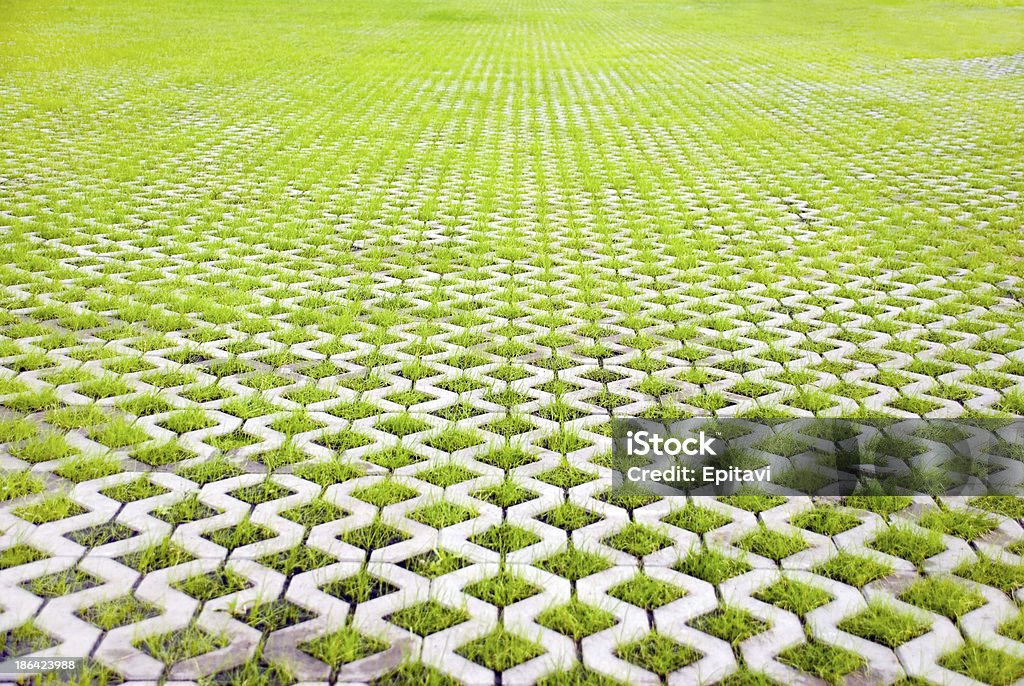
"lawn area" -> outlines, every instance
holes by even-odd
[[[0,659],[54,654],[89,658],[83,670],[41,682],[478,684],[793,683],[802,678],[944,684],[956,674],[997,686],[1023,677],[1024,499],[1001,495],[929,498],[919,471],[904,495],[805,498],[770,494],[653,498],[611,492],[612,419],[718,417],[762,421],[849,417],[875,428],[902,420],[950,420],[914,435],[933,449],[965,440],[982,417],[1003,423],[981,466],[943,456],[938,471],[1023,479],[1024,439],[1009,430],[1024,412],[1024,3],[1019,0],[760,1],[405,0],[156,2],[152,0],[0,0]],[[805,456],[815,438],[811,427],[756,443],[758,455]],[[889,441],[882,448],[919,467],[924,449]]]

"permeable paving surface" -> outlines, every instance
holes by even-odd
[[[82,671],[47,677],[53,682],[529,684],[868,683],[1009,684],[1024,676],[1024,625],[1017,598],[1024,581],[1024,502],[1014,497],[923,496],[950,474],[1022,476],[1024,453],[1010,435],[987,446],[984,465],[954,461],[947,447],[972,437],[977,417],[1024,415],[1024,317],[1021,278],[1024,11],[1017,2],[637,2],[560,0],[165,3],[12,1],[0,10],[0,577],[0,657],[86,656]],[[869,432],[907,418],[950,419],[925,434],[873,446],[913,467],[899,497],[648,498],[611,493],[611,416],[672,420],[711,415],[759,420],[849,415]],[[747,457],[801,459],[800,484],[813,486],[815,423],[752,443]]]

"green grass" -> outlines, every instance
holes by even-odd
[[[545,650],[538,644],[520,637],[502,628],[498,628],[489,634],[483,637],[470,642],[457,649],[457,653],[470,660],[496,671],[501,672],[543,654]]]
[[[56,644],[56,641],[30,621],[0,635],[0,655],[4,658],[18,657],[49,648]]]
[[[160,614],[159,609],[130,595],[111,600],[102,602],[79,611],[78,615],[83,619],[104,630],[109,630],[156,616]]]
[[[353,496],[378,507],[384,507],[404,501],[419,495],[418,491],[401,483],[388,481],[380,481],[371,486],[354,491]]]
[[[33,438],[38,434],[38,429],[34,422],[26,418],[6,418],[0,421],[0,441],[13,443]],[[46,416],[53,422],[50,416],[53,411]]]
[[[571,502],[565,502],[557,507],[544,513],[537,518],[541,521],[570,532],[601,520],[600,516]]]
[[[241,430],[236,430],[229,433],[209,437],[205,439],[205,442],[221,451],[228,452],[260,442],[259,438]]]
[[[299,546],[258,558],[259,563],[269,568],[279,572],[287,577],[327,566],[336,562],[336,558],[330,556],[314,548],[306,546]]]
[[[396,587],[368,573],[362,569],[356,574],[337,581],[330,582],[323,587],[324,591],[349,603],[358,604],[395,591]]]
[[[173,525],[202,519],[215,515],[217,511],[201,502],[196,494],[192,493],[173,505],[160,507],[152,511],[152,516]]]
[[[351,627],[346,627],[340,630],[317,638],[301,645],[301,648],[314,657],[335,668],[354,661],[382,651],[387,648],[387,644],[381,640],[366,636]]]
[[[289,391],[283,394],[283,397],[304,406],[322,402],[336,397],[334,393],[320,388],[312,384],[306,384],[297,389]]]
[[[685,596],[684,590],[668,582],[652,578],[641,572],[628,581],[615,585],[607,591],[609,595],[647,610],[653,610]]]
[[[654,673],[664,678],[670,673],[683,667],[699,659],[700,653],[692,647],[679,644],[666,636],[653,632],[643,638],[624,645],[618,646],[615,651],[618,657]]]
[[[295,464],[310,459],[310,455],[302,449],[298,447],[289,439],[283,444],[276,448],[258,453],[253,458],[266,466],[269,470],[274,471],[282,467]]]
[[[844,551],[831,558],[827,561],[816,566],[813,571],[821,575],[853,586],[860,587],[891,574],[893,570],[892,566],[869,557],[848,553]]]
[[[0,502],[14,499],[41,492],[44,487],[43,481],[37,476],[27,471],[15,471],[6,473],[0,473]]]
[[[154,483],[144,476],[140,476],[121,484],[105,489],[101,491],[104,495],[124,503],[132,502],[156,496],[168,492],[167,489],[160,486]]]
[[[343,452],[352,449],[372,444],[373,441],[360,432],[350,429],[346,429],[336,433],[324,433],[315,438],[315,442],[326,447],[339,452]]]
[[[431,469],[418,472],[415,476],[419,479],[440,487],[445,488],[479,476],[479,474],[456,463],[446,463]]]
[[[899,595],[900,600],[944,616],[957,622],[961,616],[983,605],[985,601],[983,596],[978,591],[971,589],[949,577],[939,577],[933,576],[916,581]]]
[[[504,521],[502,524],[492,527],[481,533],[470,537],[470,542],[499,553],[503,556],[539,542],[541,538],[533,532]]]
[[[135,644],[156,659],[169,665],[210,652],[228,645],[226,637],[213,635],[195,627],[190,627],[159,635],[147,637]]]
[[[395,528],[376,520],[367,526],[346,532],[339,537],[342,541],[368,552],[408,539],[408,535]]]
[[[408,559],[400,564],[405,568],[426,578],[432,579],[465,567],[468,563],[465,559],[442,549],[439,549],[420,554]]]
[[[729,505],[753,512],[758,513],[786,502],[785,498],[778,496],[750,495],[736,495],[719,497],[719,501]]]
[[[927,632],[930,624],[918,619],[908,613],[899,611],[880,601],[870,603],[867,609],[840,622],[837,628],[852,634],[881,644],[891,648],[895,648]]]
[[[96,577],[75,567],[61,572],[56,572],[37,577],[22,584],[22,587],[43,598],[52,599],[98,586],[100,582]]]
[[[272,530],[262,525],[254,523],[246,517],[239,524],[219,529],[203,535],[210,541],[227,549],[232,550],[261,541],[272,538],[276,535]]]
[[[1019,613],[1013,618],[1002,623],[998,629],[998,633],[1007,636],[1013,640],[1020,641],[1024,638],[1024,613]]]
[[[801,616],[833,600],[832,596],[826,591],[786,577],[779,580],[755,593],[753,597],[764,602],[774,605]]]
[[[787,557],[806,549],[808,545],[798,533],[786,534],[771,530],[761,524],[758,528],[742,537],[736,542],[737,546],[752,553],[763,556],[778,562]]]
[[[612,564],[600,555],[580,550],[570,545],[567,549],[540,561],[536,565],[544,570],[563,577],[571,581],[576,581],[609,568]]]
[[[778,658],[780,662],[816,676],[833,685],[840,684],[846,675],[862,667],[866,664],[864,659],[855,653],[812,638],[796,647],[789,648],[780,653]]]
[[[46,523],[85,513],[87,510],[65,495],[59,493],[19,507],[13,510],[14,514],[27,521],[36,524]]]
[[[420,636],[426,636],[452,627],[466,621],[471,617],[463,610],[451,608],[434,601],[428,601],[396,612],[388,618],[390,622]]]
[[[19,543],[0,552],[0,571],[21,565],[30,563],[45,559],[49,556],[30,546]]]
[[[545,610],[537,618],[537,623],[567,636],[577,642],[588,636],[611,627],[617,623],[618,619],[611,613],[580,601],[574,597],[567,604]]]
[[[911,504],[912,500],[909,496],[894,496],[873,495],[869,496],[849,496],[844,499],[844,504],[849,507],[869,510],[886,517],[905,508]]]
[[[243,609],[236,609],[233,614],[236,618],[262,633],[277,631],[311,619],[315,616],[291,601],[279,599],[277,600],[261,600]]]
[[[178,475],[203,485],[242,474],[242,470],[222,456],[176,470]]]
[[[25,441],[21,446],[9,450],[13,456],[32,464],[54,460],[60,460],[77,455],[79,451],[68,443],[63,435],[56,433],[46,433]]]
[[[411,519],[435,528],[439,529],[466,521],[476,516],[476,512],[469,508],[441,500],[418,509],[409,515]]]
[[[503,608],[514,603],[537,594],[541,589],[517,576],[513,573],[503,569],[495,576],[471,583],[464,588],[464,592],[499,608]]]
[[[741,558],[730,557],[713,548],[694,548],[688,554],[673,567],[676,571],[695,577],[716,585],[733,577],[751,570],[751,565]]]
[[[1024,660],[1012,656],[1006,653],[973,642],[969,642],[959,649],[940,658],[939,664],[946,668],[993,686],[1007,686],[1024,676]]]
[[[99,546],[124,540],[134,536],[139,532],[118,522],[106,522],[101,524],[91,526],[68,533],[66,537],[87,548]]]
[[[578,664],[568,671],[556,672],[544,677],[537,682],[539,686],[618,686],[619,682]]]
[[[419,432],[424,431],[431,426],[424,421],[408,414],[401,414],[382,419],[374,425],[379,430],[392,434],[401,438]]]
[[[109,455],[95,455],[93,456],[78,456],[67,459],[54,472],[59,475],[78,483],[100,478],[121,472],[123,468],[119,460]]]
[[[478,445],[483,442],[483,438],[476,432],[460,429],[456,427],[451,427],[426,440],[425,444],[448,453],[452,453]]]
[[[587,483],[595,479],[595,475],[564,462],[559,467],[545,472],[536,476],[537,480],[565,489],[567,489]]]
[[[996,519],[986,514],[967,510],[956,510],[941,508],[933,508],[924,513],[918,520],[920,525],[946,534],[972,541],[986,534],[998,525]]]
[[[167,419],[163,421],[161,425],[165,428],[179,434],[195,431],[211,427],[216,426],[217,422],[207,417],[203,411],[196,408],[191,408],[173,413]]]
[[[721,686],[777,686],[777,682],[760,672],[754,672],[747,669],[740,669],[725,678],[719,682]]]
[[[962,577],[982,584],[986,584],[997,588],[1005,593],[1010,593],[1024,586],[1024,565],[1002,562],[988,557],[981,553],[975,562],[964,562],[954,570],[955,574]]]
[[[975,507],[989,511],[998,514],[1016,519],[1024,518],[1024,498],[1008,496],[981,496],[970,500],[969,504]]]
[[[51,388],[47,388],[39,391],[26,391],[10,397],[3,401],[4,405],[14,412],[29,413],[55,409],[61,404],[55,392]]]
[[[259,395],[245,395],[227,401],[220,409],[224,412],[245,420],[250,419],[272,413],[278,411],[278,407],[267,401]]]
[[[270,428],[283,434],[289,437],[323,428],[326,424],[311,417],[304,411],[295,411],[276,420],[270,424]]]
[[[373,681],[374,686],[457,686],[458,681],[434,668],[415,662],[405,662],[396,669]]]
[[[872,548],[881,552],[908,560],[920,569],[925,560],[946,550],[946,545],[942,542],[941,535],[935,531],[927,531],[919,532],[904,526],[895,525],[886,529],[867,545]]]
[[[607,545],[638,557],[646,556],[672,544],[673,540],[655,529],[645,525],[632,522],[617,533],[604,540]]]
[[[168,465],[194,456],[194,454],[188,451],[172,441],[155,445],[150,445],[140,449],[132,453],[133,458],[148,465],[156,467]]]
[[[149,546],[139,551],[131,553],[118,560],[125,564],[144,574],[157,570],[185,563],[195,559],[193,555],[170,541],[170,539],[166,539],[158,543]]]
[[[727,516],[711,509],[688,502],[685,507],[675,509],[661,521],[702,535],[714,529],[729,523],[731,519]]]
[[[523,487],[510,478],[506,478],[502,483],[471,492],[472,497],[502,508],[508,508],[526,502],[535,498],[538,494]]]
[[[422,461],[424,458],[408,449],[402,446],[395,446],[371,453],[367,456],[367,460],[387,469],[393,470],[413,464]]]
[[[216,598],[243,590],[250,586],[249,582],[243,577],[227,568],[221,568],[216,571],[187,578],[173,584],[175,588],[201,601],[205,602]]]
[[[796,515],[790,521],[792,525],[823,535],[832,536],[846,531],[860,524],[860,520],[855,516],[832,507],[824,506],[819,506]]]
[[[293,474],[310,481],[324,488],[334,484],[342,483],[350,479],[361,475],[363,470],[358,466],[337,461],[329,461],[302,465],[293,469]]]
[[[716,610],[699,617],[691,623],[697,629],[728,642],[735,647],[745,640],[767,629],[768,625],[742,609],[727,606],[723,606]]]

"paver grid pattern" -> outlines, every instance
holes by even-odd
[[[656,684],[876,683],[1009,684],[1024,675],[1022,500],[910,497],[842,501],[793,497],[618,500],[609,496],[608,417],[884,415],[901,418],[1024,414],[1024,316],[1020,275],[1022,81],[1019,7],[1006,3],[934,4],[802,3],[767,11],[751,5],[469,1],[433,6],[405,2],[174,7],[112,2],[5,4],[2,14],[0,249],[0,655],[89,655],[82,683],[355,683]],[[793,436],[763,449],[793,452]]]

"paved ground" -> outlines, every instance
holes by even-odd
[[[1021,279],[1024,12],[1016,2],[786,3],[457,2],[233,3],[191,7],[93,0],[84,3],[6,2],[0,10],[0,406],[0,656],[89,656],[78,682],[527,684],[1012,683],[1024,677],[1024,618],[1017,607],[1024,580],[1024,499],[915,496],[952,473],[1022,477],[1021,441],[1008,433],[984,443],[988,467],[954,461],[945,450],[978,429],[966,420],[1024,415],[1024,318]],[[767,494],[728,498],[618,498],[610,493],[610,417],[673,419],[712,414],[761,420],[849,415],[874,428],[899,419],[950,419],[907,441],[875,446],[913,467],[903,496],[848,499]],[[752,451],[820,464],[814,422],[750,446]]]

